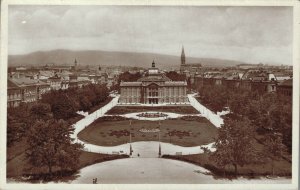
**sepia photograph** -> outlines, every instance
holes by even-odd
[[[25,3],[15,2],[2,4],[1,19],[1,86],[6,92],[1,95],[3,128],[1,134],[4,149],[2,187],[6,189],[31,187],[54,188],[82,187],[77,185],[93,184],[92,188],[103,187],[132,187],[143,184],[142,189],[155,184],[160,188],[195,188],[207,187],[225,189],[249,189],[255,185],[260,188],[298,189],[299,99],[299,41],[296,32],[299,25],[296,14],[297,1],[290,0],[282,4],[256,4],[252,5],[210,4],[204,5],[194,1],[175,1],[168,4],[146,1],[137,4],[94,1],[94,3],[64,1]]]

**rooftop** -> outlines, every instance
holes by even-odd
[[[53,76],[54,73],[52,71],[48,71],[43,70],[39,71],[39,73],[40,75],[49,77]]]
[[[9,88],[16,88],[19,86],[17,85],[13,82],[12,83],[11,79],[8,79],[7,83],[8,81],[7,86]]]
[[[284,80],[284,81],[278,84],[278,86],[282,86],[291,87],[293,86],[293,80],[291,79],[287,79],[289,80]]]
[[[142,82],[123,82],[123,80],[120,84],[120,86],[141,86]]]
[[[185,81],[166,81],[165,84],[165,86],[178,86],[179,85],[180,86],[185,85],[183,86],[187,85],[187,82]]]
[[[27,85],[34,85],[38,83],[38,80],[26,78],[15,78],[11,79],[8,79],[16,85],[18,86]]]
[[[14,78],[12,79],[8,79],[8,87],[11,88],[26,86],[45,85],[49,85],[45,82],[40,80],[31,79],[27,78]]]
[[[147,75],[139,79],[138,78],[138,82],[147,81],[171,81],[169,78],[162,73],[160,73],[156,75]]]

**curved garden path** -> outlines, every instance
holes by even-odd
[[[101,146],[87,143],[80,140],[77,136],[78,133],[93,122],[100,117],[104,116],[106,112],[112,108],[117,105],[120,96],[116,95],[110,102],[98,110],[86,116],[82,119],[76,123],[74,125],[75,130],[71,137],[77,142],[83,143],[86,151],[98,153],[115,154],[119,153],[124,154],[129,154],[130,149],[130,145],[129,143],[116,146]],[[213,143],[206,145],[190,147],[186,147],[175,145],[169,143],[150,141],[144,141],[140,142],[135,142],[131,143],[134,152],[132,157],[136,157],[139,152],[141,157],[157,157],[158,155],[159,143],[161,147],[161,154],[167,154],[171,155],[180,154],[184,155],[187,154],[192,154],[203,153],[201,147],[205,147],[213,151],[214,150],[212,147]],[[166,118],[175,118],[183,116],[185,114],[165,113],[169,116]],[[126,114],[125,117],[134,118],[136,117],[136,113],[131,114]],[[214,119],[212,114],[205,114],[200,113],[210,119]],[[197,103],[193,103],[194,108],[198,110],[202,111]],[[189,95],[189,99],[193,102],[198,100],[195,100],[194,95]],[[156,118],[146,118],[149,119],[158,119]],[[167,119],[165,118],[159,118],[162,119]]]

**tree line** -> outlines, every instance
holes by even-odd
[[[53,91],[43,95],[41,100],[37,102],[29,104],[22,104],[18,107],[8,109],[7,120],[7,142],[8,148],[22,139],[26,139],[28,149],[26,151],[26,156],[30,164],[35,168],[41,168],[46,167],[50,176],[53,172],[53,168],[63,171],[75,170],[79,161],[79,156],[83,146],[80,144],[75,142],[70,136],[74,131],[74,129],[70,122],[73,119],[78,116],[75,111],[82,110],[86,111],[92,107],[104,102],[108,97],[108,91],[105,85],[89,85],[81,88]]]
[[[121,81],[128,82],[134,82],[138,80],[138,79],[142,77],[142,74],[140,72],[130,73],[129,71],[125,71],[127,72],[124,72],[119,75],[117,83],[113,86],[112,85],[111,90],[115,90],[119,91],[120,89],[120,85]]]
[[[274,93],[259,94],[258,92],[254,92],[241,89],[229,89],[223,86],[212,86],[199,89],[200,101],[214,112],[221,111],[226,107],[230,108],[230,113],[224,117],[224,125],[218,131],[218,137],[216,140],[216,152],[211,153],[211,157],[222,169],[231,164],[235,169],[236,174],[239,166],[242,167],[247,164],[263,164],[269,161],[272,165],[272,173],[274,173],[274,161],[282,159],[283,155],[291,154],[292,148],[292,102],[291,98],[287,98]],[[258,149],[258,143],[264,147]]]
[[[128,82],[134,82],[141,78],[143,75],[139,72],[131,73],[128,71],[125,72],[119,75],[119,77],[118,81],[121,82],[121,81]],[[174,71],[170,71],[165,73],[165,75],[173,81],[184,81],[186,80],[186,76],[184,74],[180,74]]]
[[[77,88],[65,90],[52,91],[49,93],[43,95],[41,101],[43,103],[49,104],[54,115],[55,119],[64,119],[66,120],[76,116],[76,111],[80,110],[87,111],[93,107],[98,105],[103,102],[107,99],[109,93],[107,88],[105,84],[99,85],[90,84],[81,88]]]

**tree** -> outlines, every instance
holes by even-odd
[[[19,142],[24,135],[26,130],[26,127],[24,123],[20,123],[17,121],[12,117],[8,115],[7,120],[7,145],[9,146],[13,145],[14,142]]]
[[[248,97],[248,93],[242,91],[238,93],[232,93],[231,96],[230,100],[228,101],[230,109],[233,113],[237,115],[241,115],[246,116],[247,106],[251,105],[250,104],[250,101]]]
[[[286,147],[284,146],[282,142],[282,138],[280,134],[276,133],[270,133],[272,134],[268,134],[265,139],[265,146],[264,153],[265,151],[265,156],[267,159],[267,161],[271,161],[272,173],[273,176],[274,174],[274,161],[279,160],[282,158],[284,151],[286,151]]]
[[[291,153],[292,149],[292,99],[273,93],[263,93],[250,91],[240,88],[230,89],[223,86],[205,84],[199,91],[201,102],[210,109],[216,112],[217,111],[223,108],[224,105],[228,106],[231,112],[224,117],[228,119],[241,121],[242,118],[249,119],[251,125],[254,129],[254,134],[260,134],[256,136],[259,144],[263,138],[267,138],[271,134],[276,134],[281,135],[281,142],[287,149],[288,153]],[[226,151],[219,150],[213,154],[216,162],[220,167],[224,167],[229,164],[231,164],[231,159],[225,160],[224,157],[230,157]],[[270,145],[275,143],[274,147],[279,146],[278,141],[268,139]],[[264,152],[257,152],[254,156],[257,158],[263,157]],[[228,136],[233,135],[237,132],[228,130]],[[226,144],[219,143],[219,147],[225,146]],[[268,149],[267,145],[263,144],[264,148]],[[226,100],[226,104],[224,104],[223,100]],[[264,156],[270,160],[269,156]],[[260,163],[265,162],[261,159]]]
[[[96,102],[97,104],[103,102],[107,99],[108,95],[109,95],[108,90],[106,86],[107,85],[98,85],[93,87],[95,88],[93,89],[95,93]]]
[[[16,108],[12,108],[8,109],[7,116],[7,145],[9,146],[13,145],[14,142],[18,142],[19,141],[25,136],[26,136],[27,129],[33,124],[33,120],[30,113],[30,107],[26,104],[21,104],[20,106]]]
[[[43,103],[39,103],[39,102],[37,103],[30,108],[30,114],[32,118],[34,121],[37,120],[47,120],[51,118],[52,118],[51,108],[49,104]]]
[[[77,107],[74,101],[66,94],[62,94],[62,95],[58,97],[59,98],[53,100],[53,102],[51,106],[51,110],[55,119],[62,119],[66,120],[75,116],[76,116]]]
[[[106,85],[91,84],[81,88],[53,91],[43,95],[41,102],[44,103],[49,104],[51,108],[51,112],[52,112],[55,119],[62,119],[67,120],[71,118],[76,116],[76,111],[81,110],[88,111],[92,106],[96,106],[105,101],[108,97],[108,90]]]
[[[87,111],[92,107],[92,105],[88,98],[85,96],[84,96],[80,98],[80,110]]]
[[[74,129],[72,126],[68,125],[65,121],[61,120],[52,120],[44,121],[38,120],[31,129],[29,127],[30,132],[28,136],[27,141],[29,145],[29,149],[26,151],[26,155],[29,160],[30,164],[35,167],[48,167],[48,172],[51,177],[54,167],[57,166],[66,169],[75,169],[79,161],[80,150],[82,149],[82,145],[77,143],[73,143],[73,139],[70,138],[70,134],[73,133]]]
[[[186,80],[186,76],[184,74],[180,74],[174,71],[170,71],[166,73],[166,76],[172,80],[173,81],[185,81]]]
[[[125,72],[121,74],[120,74],[118,82],[119,84],[121,81],[132,82],[137,81],[138,79],[142,77],[141,73],[137,72],[133,74],[127,71]]]
[[[232,165],[235,169],[235,175],[237,175],[238,170],[238,166],[243,166],[246,164],[257,162],[257,155],[254,148],[253,143],[254,129],[251,123],[248,119],[237,120],[227,119],[222,127],[218,131],[218,136],[215,143],[216,151],[212,153],[211,157],[216,163],[216,164],[224,169],[228,165]]]
[[[215,112],[221,111],[226,107],[228,106],[228,98],[229,100],[232,93],[231,91],[227,89],[222,86],[216,86],[212,88],[206,86],[199,90],[199,93],[201,97],[201,102],[205,104],[208,108]]]
[[[65,145],[59,148],[58,161],[58,166],[59,166],[61,170],[75,170],[78,168],[79,158],[80,152],[83,146],[81,144],[75,143],[77,144],[72,144],[71,147],[69,145]]]

